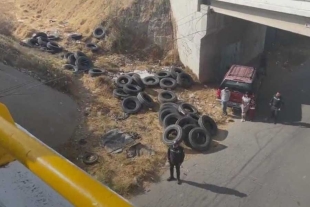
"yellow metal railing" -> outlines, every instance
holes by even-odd
[[[128,207],[132,205],[127,201],[111,190],[94,179],[82,170],[64,158],[40,141],[30,136],[16,127],[14,122],[7,108],[2,104],[0,104],[0,165],[6,164],[16,159],[61,195],[75,206],[80,207]]]

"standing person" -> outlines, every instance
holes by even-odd
[[[267,121],[271,118],[275,119],[274,120],[274,124],[276,124],[278,119],[278,114],[281,109],[281,108],[284,104],[281,94],[278,92],[277,92],[270,101],[269,105],[271,106],[271,111],[270,115],[267,119]]]
[[[246,115],[249,109],[250,105],[251,98],[249,96],[247,91],[243,96],[242,98],[241,111],[242,109],[241,117],[241,121],[244,122],[246,118]]]
[[[221,102],[222,106],[223,114],[227,115],[227,104],[230,98],[231,94],[231,93],[228,88],[229,87],[225,87],[222,91],[221,89]]]
[[[185,156],[183,147],[180,146],[178,142],[175,141],[172,146],[171,145],[168,149],[168,159],[170,166],[170,176],[167,180],[167,181],[171,181],[175,180],[174,175],[174,166],[176,169],[176,171],[178,183],[179,185],[181,184],[180,173],[180,167],[184,160],[184,158]]]

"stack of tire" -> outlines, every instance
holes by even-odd
[[[59,39],[60,38],[54,35],[47,35],[46,33],[42,32],[37,32],[32,35],[32,37],[25,40],[24,41],[25,46],[34,47],[40,48],[43,52],[44,51],[54,54],[59,53],[64,49],[54,41]]]
[[[79,51],[72,53],[73,52],[68,52],[64,54],[64,58],[66,61],[68,63],[63,66],[64,69],[72,70],[75,72],[81,72],[90,70],[93,66],[93,64],[91,60],[87,57],[87,55],[80,51]]]
[[[144,92],[145,86],[139,74],[133,73],[129,73],[121,75],[116,79],[115,84],[117,88],[113,90],[113,96],[117,98],[122,100],[122,108],[125,113],[129,114],[133,114],[137,113],[143,108],[148,108],[146,109],[153,108],[154,106],[154,102],[152,98],[146,93]]]
[[[218,129],[216,124],[214,120],[210,117],[206,115],[200,115],[197,109],[192,105],[188,103],[182,102],[176,103],[169,102],[161,104],[159,112],[159,123],[164,129],[162,140],[167,146],[171,145],[175,142],[181,142],[183,141],[186,145],[194,150],[202,152],[208,150],[212,141],[212,137],[217,134]]]

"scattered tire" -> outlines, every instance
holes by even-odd
[[[159,112],[159,122],[161,126],[163,125],[163,121],[168,115],[173,114],[178,114],[178,111],[174,108],[165,108],[165,109]]]
[[[70,34],[69,37],[70,38],[74,40],[78,40],[82,39],[82,34],[76,33],[72,33],[74,34]]]
[[[75,68],[75,66],[70,64],[65,64],[64,66],[63,64],[63,69],[70,70],[74,70]]]
[[[198,121],[199,125],[206,130],[213,136],[217,134],[218,130],[217,124],[215,122],[212,118],[206,115],[204,115],[200,117]]]
[[[174,79],[170,78],[162,78],[160,81],[160,86],[161,88],[166,90],[169,89],[175,89],[177,85],[177,83]]]
[[[80,51],[75,52],[73,53],[75,58],[77,59],[82,56],[85,57],[87,57],[87,55]]]
[[[182,73],[178,74],[177,78],[177,82],[181,87],[186,88],[190,88],[193,84],[193,80],[191,76],[189,74],[185,73]]]
[[[74,54],[70,52],[66,52],[63,56],[64,59],[68,59],[69,56]]]
[[[140,101],[142,105],[148,108],[153,108],[154,106],[154,102],[152,98],[146,93],[144,92],[140,92],[137,96],[138,100]]]
[[[171,75],[175,80],[177,78],[178,74],[185,72],[180,68],[176,67],[172,67],[174,68],[171,68],[170,73],[171,71]]]
[[[189,138],[189,142],[193,149],[199,151],[205,151],[209,149],[211,141],[212,141],[211,136],[204,128],[197,127],[197,128],[192,129],[189,133],[188,140]]]
[[[197,126],[197,127],[199,126],[197,121],[193,119],[190,117],[184,116],[186,117],[182,117],[177,120],[176,124],[182,127],[182,129],[185,125],[192,124]]]
[[[200,117],[198,114],[194,113],[189,113],[186,115],[192,118],[198,122],[198,121]]]
[[[91,165],[96,163],[98,161],[99,157],[97,154],[92,153],[88,153],[84,155],[82,160],[84,161],[82,162],[88,165]]]
[[[178,108],[179,112],[183,114],[184,115],[191,113],[198,113],[198,110],[192,105],[188,103],[181,103]]]
[[[163,127],[166,128],[171,125],[177,124],[176,123],[181,116],[180,115],[176,113],[173,113],[168,115],[164,118],[163,123]]]
[[[122,102],[122,108],[125,113],[132,114],[136,113],[140,111],[142,105],[141,104],[137,98],[132,96],[125,98]]]
[[[179,105],[175,103],[167,102],[169,103],[164,103],[160,105],[160,109],[159,110],[161,111],[167,108],[173,108],[177,110],[178,110],[178,107]]]
[[[133,80],[132,77],[131,77],[127,75],[122,75],[120,76],[116,79],[115,84],[119,87],[123,88],[126,84],[131,84]]]
[[[197,128],[197,125],[195,124],[187,124],[189,125],[184,125],[186,126],[182,127],[183,131],[183,140],[186,146],[190,147],[191,149],[192,147],[192,146],[189,141],[189,133],[192,129]]]
[[[118,88],[113,90],[113,95],[115,98],[122,99],[129,97],[130,95],[125,92],[122,88]]]
[[[48,39],[40,36],[40,37],[37,38],[37,43],[38,41],[39,46],[43,47],[47,47]]]
[[[156,76],[149,76],[142,79],[142,80],[145,86],[154,87],[158,86],[159,82],[159,78]]]
[[[106,32],[104,28],[100,26],[96,28],[95,28],[93,32],[93,36],[98,39],[103,38],[104,37]]]
[[[34,47],[38,46],[38,44],[37,39],[29,38],[24,40],[23,41],[24,45],[30,47]]]
[[[90,69],[88,72],[91,77],[101,76],[101,75],[105,74],[105,71],[104,70],[96,69]]]
[[[73,53],[69,55],[67,59],[67,63],[73,65],[75,65],[76,61],[76,59]]]
[[[162,140],[165,144],[169,146],[169,145],[173,145],[174,142],[181,142],[183,138],[183,131],[181,127],[177,125],[172,125],[168,127],[164,130],[164,131],[163,135]]]
[[[165,70],[161,71],[160,71],[156,73],[156,75],[160,80],[164,78],[168,78],[171,77],[171,73],[168,71],[163,71]]]
[[[175,102],[177,101],[177,97],[175,93],[171,91],[163,91],[159,93],[158,98],[158,99],[160,103]]]
[[[135,74],[132,75],[133,83],[134,83],[141,87],[144,91],[145,87],[145,86],[140,76],[141,75]]]
[[[132,95],[136,95],[143,90],[142,89],[140,86],[139,86],[132,84],[126,84],[125,86],[124,84],[123,90],[127,93]]]
[[[60,47],[57,43],[53,42],[48,42],[47,44],[47,48],[56,52],[61,52],[62,51],[62,47]]]
[[[99,50],[99,46],[97,44],[93,43],[88,43],[87,42],[86,47],[92,51],[93,52],[95,52]]]
[[[34,33],[32,37],[32,38],[37,39],[35,38],[41,37],[47,39],[47,37],[48,37],[46,33],[42,32],[36,32],[38,33]]]
[[[75,64],[78,70],[88,70],[92,68],[92,62],[89,58],[84,56],[81,56],[77,58]]]

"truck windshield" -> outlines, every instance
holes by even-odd
[[[252,91],[252,89],[251,84],[247,83],[234,81],[228,80],[227,80],[222,83],[221,88],[223,88],[227,87],[231,90],[234,91],[238,91],[242,93],[248,92],[251,93]]]

